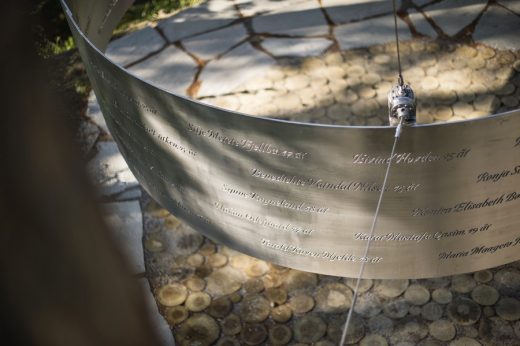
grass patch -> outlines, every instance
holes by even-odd
[[[188,7],[192,6],[200,2],[200,0],[153,0],[149,1],[136,1],[132,7],[127,11],[114,32],[116,35],[121,34],[144,21],[155,21],[167,15]]]

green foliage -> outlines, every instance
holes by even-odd
[[[138,1],[128,10],[120,24],[120,27],[133,22],[147,20],[152,21],[157,19],[159,12],[168,13],[191,6],[201,1],[199,0],[152,0],[148,1]]]
[[[76,47],[70,33],[66,19],[58,0],[33,0],[33,9],[32,14],[40,18],[40,22],[33,29],[38,38],[37,46],[38,50],[43,57],[60,54]],[[137,0],[129,9],[125,14],[114,33],[117,34],[122,34],[134,25],[144,21],[153,21],[157,19],[161,13],[170,13],[193,5],[201,1],[199,0]]]
[[[114,33],[117,35],[122,34],[129,29],[129,27],[143,21],[156,21],[161,13],[168,14],[196,4],[200,2],[200,0],[153,0],[143,1],[141,0],[134,3],[125,14]]]
[[[41,56],[46,57],[63,53],[75,48],[75,43],[72,36],[68,36],[64,39],[60,36],[55,36],[54,41],[46,40],[40,42],[38,46],[38,50]]]

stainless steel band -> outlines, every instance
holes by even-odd
[[[356,276],[361,261],[367,261],[365,278],[414,278],[442,276],[488,268],[520,259],[520,110],[475,120],[444,124],[423,125],[406,128],[399,141],[382,207],[369,258],[362,257],[394,136],[392,127],[353,127],[295,123],[244,115],[206,105],[167,92],[139,79],[106,58],[101,52],[130,1],[63,1],[74,36],[110,131],[133,172],[147,191],[165,207],[209,237],[245,253],[285,266],[320,273],[344,276]]]

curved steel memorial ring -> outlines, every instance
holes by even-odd
[[[364,278],[417,278],[449,275],[492,267],[520,259],[520,110],[469,121],[406,127],[398,143],[395,155],[390,158],[388,153],[394,138],[394,128],[339,126],[298,123],[244,115],[203,104],[162,90],[138,78],[109,60],[103,53],[114,28],[132,1],[62,1],[72,31],[109,129],[133,173],[149,194],[177,216],[210,238],[250,255],[300,270],[339,276],[356,276],[361,263],[366,263]],[[372,237],[368,234],[388,160],[392,160],[392,169],[376,229]],[[369,237],[372,245],[369,256],[362,256]]]

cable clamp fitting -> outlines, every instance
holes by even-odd
[[[401,122],[405,125],[414,125],[416,122],[416,103],[415,94],[411,87],[407,84],[398,83],[391,90],[388,95],[389,120],[390,126],[398,126]]]

